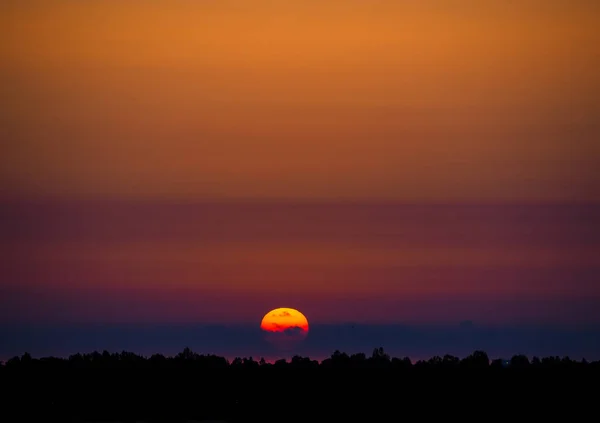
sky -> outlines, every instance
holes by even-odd
[[[600,4],[590,0],[508,1],[308,1],[174,0],[140,1],[8,0],[0,3],[0,264],[0,326],[11,335],[0,356],[32,346],[31,329],[54,331],[77,325],[129,325],[259,325],[263,314],[276,307],[298,307],[315,326],[361,324],[376,334],[394,324],[459,328],[463,321],[507,331],[556,326],[554,342],[558,354],[576,344],[590,354],[600,353],[585,343],[582,327],[600,325],[600,269],[600,71]],[[330,337],[308,336],[306,345],[321,352]],[[578,341],[559,342],[568,326]],[[478,338],[460,348],[474,347],[489,338]],[[362,335],[355,340],[390,341]]]

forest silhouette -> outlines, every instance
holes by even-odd
[[[335,421],[343,421],[352,418],[398,420],[413,418],[453,417],[483,419],[494,417],[558,417],[562,413],[565,418],[572,419],[591,411],[597,412],[600,361],[573,360],[568,357],[531,357],[516,355],[509,359],[490,359],[484,351],[476,351],[462,359],[449,355],[413,362],[408,358],[391,357],[381,348],[375,348],[370,356],[363,353],[349,355],[338,350],[322,362],[299,356],[274,362],[239,357],[230,361],[220,356],[198,354],[186,348],[175,356],[154,355],[147,357],[128,352],[110,353],[106,351],[72,355],[67,358],[46,357],[37,359],[26,353],[0,364],[0,382],[2,391],[2,421],[30,421],[35,418],[65,421],[184,421],[190,419],[225,419],[229,421],[311,421],[320,417]]]

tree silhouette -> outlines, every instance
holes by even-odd
[[[107,351],[72,355],[67,358],[45,357],[37,359],[26,353],[0,364],[0,387],[3,394],[2,421],[13,421],[12,414],[17,412],[20,419],[30,421],[37,415],[60,421],[79,421],[161,419],[169,420],[204,419],[256,420],[305,418],[310,419],[327,411],[353,418],[361,414],[373,419],[394,415],[407,417],[410,410],[429,416],[438,411],[447,417],[454,412],[466,417],[468,410],[485,408],[502,412],[512,408],[514,415],[527,405],[536,406],[536,417],[547,411],[556,418],[559,404],[578,404],[568,409],[572,418],[587,404],[595,404],[595,388],[591,388],[600,376],[600,361],[578,361],[565,357],[529,358],[518,353],[509,360],[495,359],[491,361],[484,351],[476,351],[462,359],[451,355],[437,356],[413,364],[408,357],[391,357],[380,346],[368,357],[363,353],[348,354],[337,350],[321,362],[297,355],[288,360],[280,359],[271,364],[262,357],[258,362],[251,357],[236,357],[230,362],[216,355],[201,355],[188,348],[171,357],[156,354],[146,357],[129,352],[111,353]],[[531,399],[532,395],[542,398],[541,402]]]

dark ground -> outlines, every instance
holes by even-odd
[[[540,359],[517,356],[506,362],[490,361],[484,352],[476,352],[461,360],[452,356],[438,357],[412,364],[408,359],[391,358],[377,348],[370,357],[359,354],[351,356],[338,352],[321,363],[297,356],[290,362],[262,363],[251,360],[237,359],[230,363],[222,357],[199,355],[187,350],[172,358],[157,356],[146,358],[129,353],[76,355],[66,359],[48,358],[34,359],[26,355],[12,359],[0,367],[1,421],[104,421],[179,421],[208,419],[233,421],[303,421],[330,420],[396,421],[402,419],[446,419],[477,420],[561,418],[576,421],[599,410],[600,362],[589,363],[554,357]]]

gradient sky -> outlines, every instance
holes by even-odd
[[[139,1],[39,1],[4,1],[0,7],[2,92],[1,101],[3,137],[2,190],[10,192],[71,196],[185,197],[396,198],[413,201],[466,200],[598,200],[600,189],[599,157],[600,85],[599,27],[600,7],[596,1],[579,0],[523,1],[322,1]]]
[[[0,2],[0,150],[0,324],[139,323],[257,323],[269,309],[282,306],[301,309],[311,323],[456,324],[466,319],[487,325],[575,325],[600,323],[600,102],[600,3],[591,0],[455,1],[245,1],[237,0],[17,1]]]

